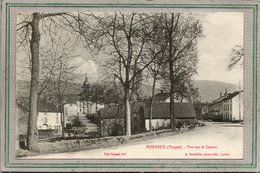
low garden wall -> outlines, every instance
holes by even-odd
[[[162,130],[150,132],[143,133],[141,134],[137,134],[129,136],[119,136],[107,137],[91,139],[82,139],[68,140],[64,140],[52,142],[40,142],[39,145],[39,153],[54,153],[67,152],[84,150],[100,148],[104,147],[120,145],[124,144],[129,143],[146,140],[149,139],[153,139],[157,137],[163,136],[174,135],[183,132],[188,130],[186,130],[174,131],[170,129],[165,129],[167,130]]]
[[[28,153],[28,151],[24,150],[24,153],[19,150],[18,149],[17,156],[18,157],[22,157],[30,155],[44,154],[51,153],[57,153],[68,152],[84,150],[100,148],[104,147],[120,145],[134,142],[143,141],[149,139],[154,139],[157,137],[167,136],[179,134],[189,130],[188,128],[182,128],[177,131],[175,131],[171,129],[167,129],[149,132],[127,136],[115,136],[99,138],[91,139],[82,139],[64,140],[49,142],[39,142],[38,144],[39,148],[37,153]]]

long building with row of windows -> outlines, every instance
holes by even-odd
[[[226,121],[242,121],[243,119],[243,90],[239,90],[241,91],[236,91],[232,93],[227,93],[227,90],[222,96],[222,93],[220,93],[220,97],[211,102],[208,106],[208,112],[207,114],[215,119]]]

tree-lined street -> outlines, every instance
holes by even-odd
[[[61,116],[61,125],[62,137],[64,137],[65,126],[63,106],[65,102],[65,95],[69,82],[73,82],[77,76],[75,73],[76,67],[68,59],[74,56],[70,53],[76,46],[80,45],[91,54],[93,60],[101,70],[106,78],[111,82],[118,83],[123,92],[122,94],[123,100],[120,104],[124,106],[124,129],[126,137],[132,135],[131,104],[136,101],[145,101],[145,98],[139,98],[138,87],[144,80],[144,75],[152,77],[154,81],[152,95],[154,95],[154,88],[159,77],[165,82],[160,84],[165,85],[164,88],[169,93],[170,103],[170,129],[176,129],[174,102],[178,97],[185,97],[191,101],[193,96],[191,92],[195,88],[192,84],[192,76],[196,74],[197,58],[197,40],[203,36],[203,31],[201,23],[198,19],[191,14],[173,13],[137,13],[133,12],[127,13],[119,12],[99,14],[101,13],[81,13],[34,13],[22,16],[21,21],[17,23],[18,40],[17,47],[20,52],[27,50],[28,71],[31,81],[30,85],[29,104],[29,111],[27,139],[27,148],[31,151],[37,151],[38,133],[37,127],[38,111],[38,103],[44,97],[42,94],[44,90],[50,95],[55,96],[56,107],[59,107]],[[90,99],[90,94],[84,91],[81,96],[82,101],[86,101]],[[101,97],[104,102],[104,96],[100,97],[92,98],[97,103]],[[45,61],[46,54],[51,57],[51,61]],[[153,100],[153,96],[150,100],[150,110],[152,110]],[[152,111],[150,111],[150,128],[151,130]],[[108,104],[118,104],[113,101]],[[156,66],[162,66],[159,68],[151,68]],[[47,78],[44,76],[47,72]],[[68,39],[65,39],[65,34]],[[48,63],[49,65],[43,66]]]
[[[70,151],[85,149],[89,141],[106,141],[106,137],[113,136],[122,136],[127,140],[133,135],[144,135],[149,131],[166,130],[174,130],[182,128],[190,128],[200,125],[196,120],[200,119],[218,121],[241,122],[242,88],[235,92],[228,91],[226,83],[216,90],[204,95],[214,95],[214,100],[209,100],[202,101],[203,92],[209,88],[215,88],[216,84],[200,88],[195,85],[195,80],[198,75],[200,63],[216,61],[222,58],[223,62],[215,71],[205,65],[200,68],[209,70],[203,73],[213,73],[223,66],[228,73],[234,70],[239,63],[243,63],[244,50],[240,41],[232,41],[237,45],[231,49],[225,49],[227,53],[218,57],[206,55],[210,60],[198,61],[203,53],[214,51],[206,49],[201,51],[200,42],[215,35],[210,33],[206,29],[213,27],[215,23],[210,23],[212,19],[206,22],[204,17],[211,16],[206,13],[202,15],[191,13],[170,12],[144,13],[132,12],[110,12],[98,13],[94,12],[38,13],[19,14],[17,22],[17,54],[19,74],[18,80],[28,84],[26,88],[27,95],[17,90],[17,103],[20,111],[17,115],[18,123],[17,138],[21,149],[34,153],[64,152],[68,149],[67,154],[60,154],[46,155],[46,157],[112,158],[116,157],[125,158],[144,158],[149,157],[160,158],[219,158],[223,156],[233,158],[241,157],[242,151],[242,126],[226,122],[220,123],[206,122],[206,127],[198,127],[193,130],[173,136],[156,138],[138,143],[122,145],[115,147],[71,153]],[[79,143],[83,142],[86,146],[78,146],[68,147],[74,140]],[[51,142],[64,144],[62,151],[55,147]],[[50,146],[50,150],[41,150],[43,140],[46,146]],[[87,74],[88,64],[91,64],[92,75]],[[89,130],[93,123],[96,128],[89,134]],[[224,74],[216,75],[216,80],[220,80]],[[233,110],[239,110],[239,119],[234,118],[238,114]],[[209,43],[213,44],[212,40],[219,38],[210,39]],[[235,98],[239,98],[236,106]],[[140,90],[145,84],[146,89]],[[223,61],[223,55],[228,56]],[[221,95],[224,89],[226,94]],[[144,90],[149,94],[144,95]]]

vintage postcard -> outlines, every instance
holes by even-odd
[[[150,171],[177,172],[181,171],[204,172],[224,171],[243,172],[259,172],[257,148],[259,130],[257,116],[259,108],[257,104],[258,72],[257,64],[258,36],[258,3],[254,1],[150,1],[131,1],[127,2],[111,1],[59,1],[55,2],[6,0],[1,3],[1,96],[2,100],[1,119],[1,171],[105,171]]]

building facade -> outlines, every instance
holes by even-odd
[[[243,119],[243,90],[239,91],[236,91],[232,93],[229,93],[225,92],[223,96],[220,93],[220,97],[209,104],[208,113],[208,115],[212,117],[217,120],[228,121],[242,121]]]
[[[61,130],[62,126],[61,125],[61,114],[57,107],[53,104],[43,100],[39,100],[38,105],[38,112],[37,127],[39,135],[40,138],[46,134],[48,133],[48,137],[54,136],[54,135],[58,136],[61,135]],[[16,111],[17,117],[17,127],[16,131],[18,136],[23,135],[21,136],[26,136],[27,134],[27,130],[29,114],[29,98],[27,97],[18,97],[16,101],[17,107]]]
[[[170,127],[170,103],[154,103],[152,107],[152,119],[151,124],[152,122],[152,128],[155,130],[159,129],[168,128]],[[176,102],[178,103],[174,103],[174,108],[175,122],[178,123],[192,123],[196,121],[197,119],[195,111],[193,106],[191,103],[183,102]],[[149,104],[146,104],[145,117],[145,127],[148,132],[150,129],[150,124],[149,126],[150,121],[149,112]]]
[[[112,135],[113,137],[115,134],[120,135],[124,135],[125,131],[125,126],[124,128],[125,121],[125,117],[124,106],[113,106],[99,110],[101,123],[101,135],[106,136]],[[149,103],[137,102],[131,105],[131,130],[133,134],[139,133],[150,130],[150,118],[149,113],[150,108]],[[170,103],[154,103],[152,107],[152,120],[151,122],[153,130],[156,130],[170,128]],[[174,111],[176,123],[192,123],[196,121],[196,114],[193,105],[190,103],[179,102],[174,104]],[[113,133],[116,131],[117,133]]]
[[[76,94],[68,94],[66,95],[65,95],[64,114],[64,118],[65,126],[66,128],[67,124],[71,124],[73,118],[74,118],[77,116],[96,115],[98,110],[102,108],[104,108],[104,104],[99,102],[85,101],[81,101],[80,96]]]
[[[61,114],[59,110],[58,110],[56,106],[51,103],[43,101],[39,101],[38,108],[38,117],[37,124],[38,130],[45,130],[50,129],[55,131],[57,135],[58,134],[61,134],[61,128],[62,130],[61,121]]]
[[[83,113],[87,115],[92,114],[96,114],[99,109],[104,108],[104,104],[99,102],[87,101],[77,101],[78,109],[79,113]]]

